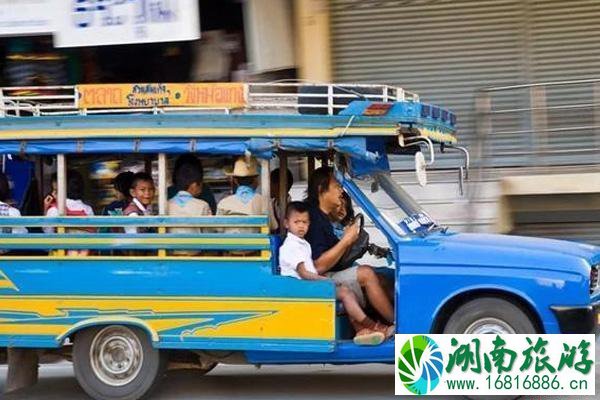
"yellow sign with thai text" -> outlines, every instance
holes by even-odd
[[[246,104],[244,84],[238,83],[189,83],[185,84],[173,83],[140,83],[136,84],[86,84],[77,86],[79,98],[78,107],[82,109],[123,108],[185,107],[222,108],[243,108]]]

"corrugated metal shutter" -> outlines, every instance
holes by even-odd
[[[370,82],[394,84],[419,93],[422,99],[449,107],[458,114],[459,137],[463,144],[472,145],[475,137],[474,92],[480,88],[524,83],[600,77],[600,1],[592,0],[462,1],[406,1],[332,0],[331,8],[333,76],[337,82]],[[568,164],[593,162],[594,153],[582,151],[598,145],[600,130],[585,129],[539,138],[525,132],[532,127],[527,112],[494,116],[494,133],[486,145],[486,166],[512,166],[540,164]],[[549,106],[593,102],[591,87],[550,88],[547,93]],[[548,116],[548,127],[566,127],[593,125],[593,108],[576,112],[571,110],[553,111]],[[517,90],[493,95],[495,109],[529,107],[530,101],[528,90]],[[437,167],[456,165],[455,159],[442,158]],[[541,157],[531,157],[530,152],[546,150]],[[410,168],[410,164],[396,161],[393,166]],[[573,152],[559,154],[554,150],[568,150]],[[590,135],[597,135],[591,142]]]
[[[472,143],[475,135],[474,106],[474,92],[481,87],[519,83],[523,81],[520,31],[522,7],[519,1],[442,1],[435,2],[411,1],[396,2],[378,1],[333,0],[331,7],[332,56],[334,80],[340,82],[366,82],[387,83],[401,86],[420,95],[423,100],[448,107],[458,114],[458,126],[460,142],[468,144]],[[435,166],[446,167],[459,164],[442,158]],[[514,99],[508,98],[505,103],[514,105]],[[399,167],[402,163],[396,162],[394,167]]]
[[[527,20],[529,21],[531,75],[534,81],[542,82],[581,79],[600,78],[600,2],[599,0],[573,0],[569,1],[551,0],[529,0]],[[589,129],[572,130],[558,133],[550,132],[541,146],[551,152],[561,150],[564,154],[548,154],[543,161],[547,164],[555,164],[596,163],[598,159],[598,151],[585,151],[588,149],[600,147],[600,129]],[[547,102],[549,106],[594,102],[592,85],[555,86],[547,89]],[[548,126],[552,128],[568,128],[594,125],[594,109],[590,108],[575,110],[554,110],[548,114]]]

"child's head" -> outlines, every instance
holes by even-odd
[[[148,174],[144,172],[139,172],[134,174],[131,185],[130,192],[131,197],[136,199],[141,202],[145,206],[149,206],[152,202],[154,197],[155,191],[154,183],[152,177]]]
[[[279,196],[280,172],[280,168],[271,171],[270,178],[270,182],[271,198],[278,198]],[[287,180],[287,188],[286,192],[289,193],[293,184],[293,176],[291,171],[288,169],[286,170]]]
[[[197,164],[191,164],[187,163],[180,166],[177,171],[175,177],[176,189],[179,191],[186,191],[193,196],[198,196],[202,191],[202,185],[203,177],[201,169],[199,168]]]
[[[308,230],[310,223],[310,219],[308,206],[306,203],[298,201],[293,201],[288,204],[286,209],[285,224],[286,229],[293,234],[303,239]]]
[[[118,199],[121,200],[130,199],[130,190],[134,173],[129,171],[127,171],[118,174],[113,180],[113,186],[116,191]]]
[[[10,188],[8,179],[6,175],[2,173],[0,173],[0,201],[5,202],[9,199],[10,195]]]
[[[334,214],[331,216],[333,220],[340,223],[344,226],[350,223],[354,218],[354,212],[351,199],[347,192],[343,191],[340,200],[340,204],[337,208]]]
[[[74,200],[82,200],[84,193],[84,181],[82,175],[78,171],[74,170],[67,170],[67,198]]]

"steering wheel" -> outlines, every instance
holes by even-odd
[[[363,213],[359,213],[355,216],[354,221],[359,221],[359,229],[361,232],[364,228],[365,220]]]
[[[369,235],[364,229],[365,220],[363,214],[360,213],[355,216],[354,222],[355,221],[359,222],[359,234],[358,238],[350,248],[346,250],[344,254],[341,258],[337,265],[338,265],[340,269],[345,269],[351,267],[355,261],[363,256],[367,252],[369,245]]]

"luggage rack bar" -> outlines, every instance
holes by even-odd
[[[116,114],[125,113],[149,113],[156,114],[180,112],[252,113],[269,111],[278,113],[334,115],[354,100],[359,99],[381,102],[406,101],[419,101],[418,95],[398,87],[378,84],[354,84],[284,83],[243,83],[245,106],[239,108],[188,106],[181,107],[175,106],[101,108],[82,108],[79,103],[80,94],[77,86],[50,86],[0,87],[0,117],[19,117],[61,115]]]

